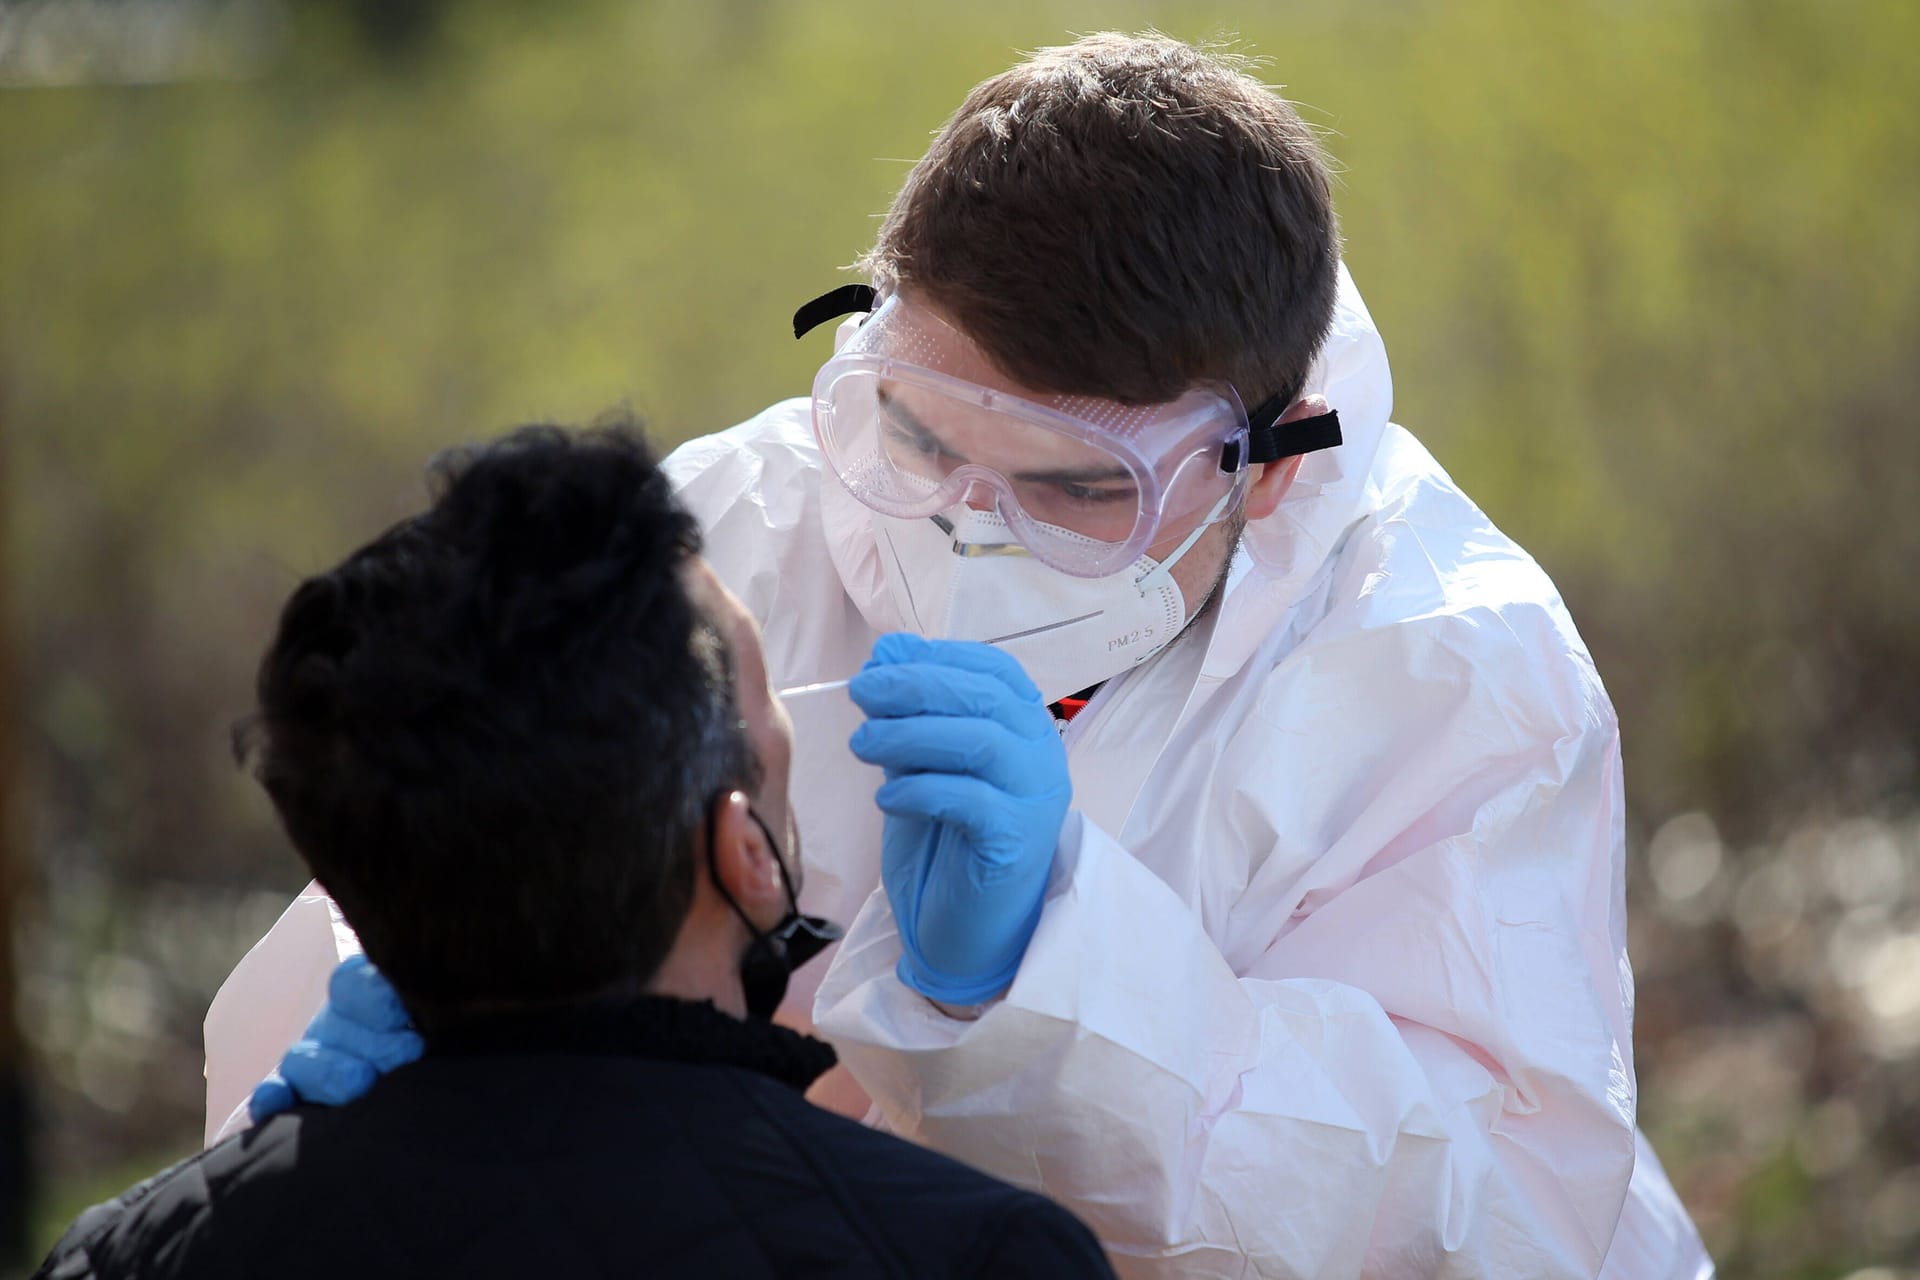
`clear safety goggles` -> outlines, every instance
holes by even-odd
[[[796,337],[840,314],[868,312],[819,371],[813,386],[813,424],[825,461],[852,496],[875,511],[897,518],[933,517],[964,502],[992,504],[1020,545],[969,547],[971,554],[1027,553],[1053,568],[1078,578],[1104,577],[1124,570],[1156,543],[1229,515],[1242,500],[1251,462],[1267,462],[1339,443],[1337,414],[1274,425],[1286,405],[1269,402],[1251,417],[1228,385],[1194,387],[1168,403],[1134,405],[1083,395],[1034,395],[1016,388],[971,340],[922,305],[856,284],[808,302],[795,316]]]

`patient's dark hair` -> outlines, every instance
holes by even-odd
[[[287,604],[258,674],[258,712],[243,729],[243,743],[293,842],[359,934],[367,953],[415,1009],[568,1000],[655,972],[689,907],[706,810],[718,791],[759,781],[735,704],[727,646],[689,595],[683,574],[701,541],[635,426],[623,421],[578,434],[542,425],[438,457],[430,468],[431,508],[398,524],[335,568],[302,583]]]

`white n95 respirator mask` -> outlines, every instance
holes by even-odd
[[[871,523],[878,545],[881,575],[898,625],[930,638],[969,640],[992,644],[1015,657],[1049,703],[1111,678],[1150,659],[1177,636],[1188,618],[1183,595],[1169,570],[1208,527],[1203,524],[1163,563],[1143,555],[1122,572],[1099,578],[1075,578],[1047,566],[1027,552],[998,514],[963,506],[933,517],[914,520],[872,515]]]

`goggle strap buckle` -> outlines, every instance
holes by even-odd
[[[1343,439],[1338,412],[1334,409],[1322,414],[1283,423],[1278,420],[1288,407],[1276,397],[1263,403],[1249,415],[1249,449],[1246,463],[1270,463],[1340,445]],[[1229,447],[1230,458],[1223,459],[1223,470],[1238,470],[1238,451]]]
[[[793,315],[794,336],[798,339],[825,322],[851,314],[872,311],[878,298],[877,290],[869,284],[849,284],[835,288],[806,302]]]

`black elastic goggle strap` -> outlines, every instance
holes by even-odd
[[[869,284],[849,284],[833,289],[803,304],[793,315],[794,334],[797,340],[822,323],[851,314],[872,311],[878,297],[877,291]]]
[[[1262,403],[1249,414],[1249,454],[1244,463],[1269,463],[1341,445],[1343,438],[1337,410],[1330,410],[1325,413],[1284,423],[1279,421],[1290,404],[1279,396]],[[1238,470],[1242,460],[1229,457],[1223,460],[1223,469],[1230,471]]]

